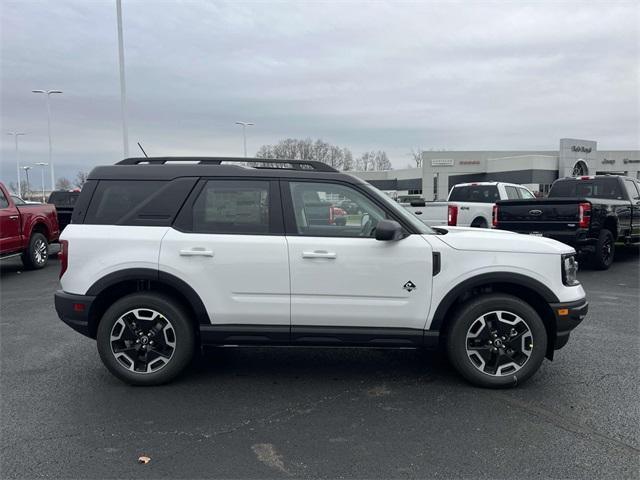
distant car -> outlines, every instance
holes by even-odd
[[[640,185],[638,180],[630,177],[606,175],[569,177],[556,180],[551,187],[548,199],[511,200],[498,202],[495,208],[493,223],[495,228],[533,235],[552,238],[572,246],[580,252],[589,254],[593,264],[596,268],[604,270],[609,268],[613,261],[615,253],[615,243],[636,244],[640,243]]]
[[[21,256],[25,268],[34,269],[44,268],[48,260],[49,243],[57,240],[60,234],[55,207],[51,205],[31,203],[27,203],[18,197],[16,202],[14,195],[10,195],[4,185],[0,182],[0,258],[8,258]]]
[[[521,185],[501,182],[476,182],[472,183],[464,183],[455,185],[451,190],[447,202],[429,202],[414,199],[405,207],[429,226],[436,226],[441,225],[486,228],[491,226],[493,207],[496,201],[506,199],[534,199],[534,195],[529,189]]]
[[[61,232],[70,223],[75,205],[81,191],[52,191],[49,197],[47,203],[55,205],[58,217],[58,221]]]

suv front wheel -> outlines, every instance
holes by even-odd
[[[525,381],[537,371],[544,358],[547,346],[547,336],[543,322],[535,310],[528,304],[516,297],[504,294],[488,294],[469,301],[458,311],[447,337],[447,349],[450,360],[459,373],[473,384],[484,387],[505,387],[514,386]]]
[[[194,331],[187,315],[179,304],[170,299],[155,293],[141,293],[126,296],[115,302],[104,314],[98,326],[97,335],[97,345],[100,356],[106,367],[117,377],[127,383],[134,385],[156,385],[169,382],[183,371],[193,356],[195,341]]]

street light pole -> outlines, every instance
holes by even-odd
[[[20,182],[21,184],[20,165],[19,157],[18,142],[18,136],[22,136],[27,134],[23,132],[8,132],[7,135],[13,135],[15,139],[16,164],[17,170],[17,194],[19,198],[21,195],[21,187]]]
[[[29,194],[30,190],[30,186],[29,179],[28,171],[33,167],[29,166],[23,166],[25,167],[21,167],[25,170],[26,178],[26,189],[25,196]]]
[[[54,166],[52,156],[52,148],[51,125],[51,119],[50,96],[52,94],[62,94],[63,92],[59,90],[32,90],[33,93],[42,94],[46,94],[47,118],[48,133],[49,149],[49,162],[51,178],[51,186],[52,192],[55,188],[55,179]]]
[[[124,157],[129,158],[128,128],[127,124],[126,101],[125,69],[124,58],[123,33],[122,20],[122,11],[121,0],[116,0],[117,20],[118,43],[119,63],[120,88],[121,90],[121,105],[122,123],[123,135]]]
[[[44,167],[48,166],[48,163],[43,162],[39,162],[35,165],[42,167],[41,170],[42,191],[42,200],[44,204],[46,202],[45,195],[44,171]]]
[[[254,124],[255,123],[248,122],[236,121],[235,124],[240,125],[242,126],[243,138],[244,155],[245,159],[247,156],[247,152],[246,133],[246,127],[249,126],[253,126]]]

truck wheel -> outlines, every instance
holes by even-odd
[[[600,232],[595,251],[592,256],[592,263],[594,267],[599,270],[607,270],[611,265],[613,263],[615,251],[615,243],[613,235],[611,231],[603,228]]]
[[[36,232],[31,235],[27,249],[22,255],[22,261],[26,269],[41,269],[47,265],[49,251],[47,238],[41,233]]]
[[[471,226],[471,227],[482,228],[487,228],[488,226],[487,222],[484,218],[480,217],[477,218],[472,221]]]
[[[194,352],[195,334],[188,316],[180,306],[172,300],[154,293],[136,293],[122,298],[114,303],[105,313],[100,321],[97,331],[97,348],[103,362],[112,374],[121,380],[132,385],[157,385],[169,382],[182,372],[190,362]]]
[[[543,322],[535,310],[519,298],[504,294],[488,294],[472,300],[463,305],[458,312],[448,333],[447,342],[447,351],[451,362],[458,372],[470,382],[478,386],[491,388],[512,387],[524,382],[538,370],[544,358],[547,346],[547,335]]]

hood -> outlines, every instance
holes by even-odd
[[[524,253],[559,254],[571,253],[576,252],[573,248],[555,240],[547,238],[528,235],[502,230],[463,227],[437,226],[436,230],[448,232],[437,237],[452,248],[459,250]]]

